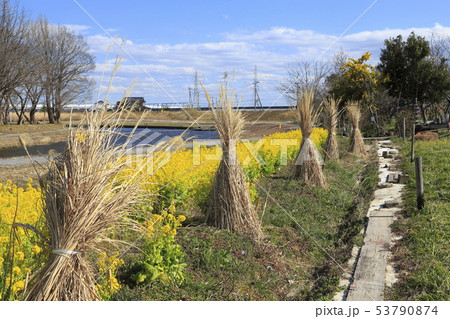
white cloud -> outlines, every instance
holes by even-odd
[[[84,33],[88,31],[91,27],[86,25],[69,24],[65,24],[64,26],[76,33]]]
[[[298,46],[323,45],[328,42],[332,41],[335,37],[330,35],[321,34],[311,30],[296,30],[291,28],[281,27],[273,27],[273,28],[252,33],[244,33],[226,34],[226,38],[232,41],[244,41],[252,43],[257,43],[267,45],[283,45]]]
[[[270,29],[249,33],[242,32],[225,34],[223,39],[215,42],[164,44],[139,44],[127,39],[122,51],[114,44],[110,55],[120,54],[125,56],[115,81],[119,81],[114,91],[130,85],[136,76],[140,78],[135,90],[145,96],[149,93],[148,101],[155,99],[160,102],[169,101],[174,98],[178,101],[188,101],[188,88],[193,86],[194,73],[196,69],[204,83],[214,86],[216,81],[226,71],[230,73],[236,71],[236,84],[240,90],[251,96],[254,65],[258,67],[258,78],[261,82],[260,95],[266,104],[271,104],[279,95],[276,84],[284,77],[286,65],[297,60],[314,60],[321,56],[338,37],[335,35],[325,34],[310,30],[299,30],[283,27],[274,27]],[[389,29],[351,33],[344,36],[321,58],[325,60],[331,59],[334,53],[341,49],[347,52],[353,57],[358,57],[368,50],[373,53],[373,61],[377,61],[380,48],[384,46],[384,40],[399,35],[406,37],[413,31],[418,35],[427,36],[433,33],[450,37],[450,28],[437,24],[430,28]],[[102,72],[102,56],[114,42],[105,35],[95,35],[87,38],[98,59],[99,66],[95,72],[96,78]],[[106,68],[107,72],[113,69],[112,61],[108,61]],[[150,78],[148,74],[168,92],[170,97]]]

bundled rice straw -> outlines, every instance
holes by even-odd
[[[338,145],[336,137],[337,117],[338,113],[337,108],[338,103],[339,105],[339,100],[336,100],[331,97],[325,100],[324,114],[325,112],[325,127],[328,131],[328,135],[325,143],[325,147],[324,151],[325,153],[325,157],[334,160],[338,160],[339,158]]]
[[[360,154],[365,154],[365,149],[363,140],[362,135],[359,128],[359,122],[361,114],[360,108],[357,102],[349,101],[348,103],[347,110],[348,118],[352,126],[352,132],[350,142],[349,152]]]
[[[225,229],[232,232],[238,232],[246,234],[256,240],[260,239],[262,235],[261,226],[256,212],[252,204],[247,187],[244,174],[236,155],[236,141],[242,134],[245,122],[240,111],[233,111],[233,107],[236,99],[228,96],[227,83],[219,85],[219,105],[214,107],[208,93],[204,87],[205,94],[213,111],[215,123],[218,134],[222,141],[223,152],[222,159],[216,174],[210,196],[206,219],[207,223],[220,229]]]
[[[137,170],[135,175],[119,179],[118,173],[125,169],[125,162],[123,158],[126,152],[126,144],[115,146],[116,135],[114,122],[109,129],[101,129],[102,119],[107,113],[93,112],[87,115],[87,126],[70,130],[66,150],[48,164],[48,174],[41,181],[45,204],[44,211],[49,233],[49,244],[52,252],[47,262],[32,280],[30,289],[26,295],[26,299],[43,301],[50,300],[72,301],[77,300],[99,300],[95,285],[94,271],[88,260],[89,253],[98,248],[98,244],[107,239],[106,235],[124,220],[124,210],[139,197],[140,185]]]
[[[328,187],[322,169],[323,162],[319,153],[314,143],[310,137],[314,124],[317,120],[319,113],[318,109],[314,110],[313,104],[314,94],[312,90],[302,92],[300,96],[297,99],[296,114],[303,138],[301,145],[300,151],[295,164],[296,164],[295,178],[302,179],[305,183],[324,188]]]

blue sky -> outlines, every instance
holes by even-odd
[[[199,74],[201,80],[214,96],[216,84],[224,72],[236,74],[233,86],[238,94],[243,97],[243,104],[251,104],[254,66],[258,67],[259,92],[264,105],[270,105],[276,100],[278,105],[286,103],[277,87],[285,78],[286,66],[301,60],[331,60],[333,55],[341,49],[356,58],[369,50],[373,55],[373,64],[377,62],[379,51],[385,39],[401,34],[406,36],[412,31],[427,37],[433,32],[446,37],[450,37],[450,24],[448,20],[450,0],[314,0],[307,1],[297,0],[221,0],[217,1],[179,0],[19,0],[19,4],[29,11],[30,16],[46,15],[50,23],[66,25],[85,36],[96,58],[97,67],[92,75],[99,85],[102,71],[111,72],[115,54],[121,54],[124,58],[112,87],[111,100],[118,100],[127,88],[137,79],[132,95],[145,97],[147,102],[187,102],[189,98],[189,87],[193,87],[195,69]],[[115,47],[105,64],[105,54],[113,42],[108,35],[126,39],[124,51]],[[324,53],[349,26],[372,4],[371,8],[328,51]]]

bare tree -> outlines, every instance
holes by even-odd
[[[86,74],[95,68],[94,58],[89,52],[89,48],[85,39],[80,35],[78,35],[63,26],[50,25],[45,18],[39,18],[39,24],[40,38],[39,42],[43,56],[43,85],[48,116],[51,123],[59,122],[60,114],[64,106],[88,92],[92,82],[88,79]]]
[[[42,46],[40,44],[40,38],[39,21],[32,21],[27,24],[27,44],[30,55],[30,62],[28,76],[23,82],[24,91],[27,96],[27,100],[29,108],[29,120],[30,124],[36,124],[35,115],[37,106],[40,101],[44,91],[43,83],[45,78],[44,65],[44,54],[42,50]]]
[[[304,60],[302,60],[287,66],[287,78],[281,83],[280,88],[285,94],[290,105],[295,105],[298,93],[305,91],[312,91],[314,94],[314,100],[317,101],[322,100],[327,94],[325,82],[330,73],[330,63],[321,61],[312,62]]]
[[[17,123],[18,125],[23,124],[25,119],[29,121],[31,121],[27,117],[25,113],[27,104],[28,104],[28,96],[26,93],[24,88],[18,88],[10,95],[9,100],[9,104],[16,114],[18,118]]]
[[[327,91],[331,93],[332,89],[343,73],[342,68],[348,61],[349,57],[348,53],[344,51],[341,48],[341,50],[335,53],[332,60],[330,69],[331,69],[330,75],[327,77],[326,82]]]
[[[450,38],[449,36],[445,37],[437,34],[431,34],[433,35],[429,38],[431,54],[430,52],[431,57],[438,58],[442,58],[446,59],[447,62],[450,62]]]
[[[17,124],[23,124],[25,119],[31,124],[35,123],[35,114],[37,105],[41,97],[43,91],[42,82],[43,71],[42,64],[42,54],[39,50],[36,39],[38,39],[36,29],[37,24],[34,22],[27,22],[26,25],[23,44],[26,48],[26,52],[23,58],[24,63],[23,66],[23,76],[19,85],[17,86],[9,97],[9,104],[18,116]],[[29,107],[30,116],[29,118],[25,112]]]
[[[27,50],[24,42],[25,34],[25,13],[16,6],[12,4],[10,0],[0,0],[0,124],[5,124],[9,122],[10,103],[10,99],[15,90],[20,84],[25,75]]]
[[[429,40],[430,44],[431,53],[430,54],[434,60],[436,64],[444,63],[447,69],[447,74],[448,72],[450,78],[450,37],[448,36],[444,37],[433,33]],[[450,91],[447,91],[446,98],[446,102],[441,103],[440,108],[443,115],[444,121],[450,117],[450,110],[448,106],[450,103]]]

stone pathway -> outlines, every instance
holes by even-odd
[[[390,248],[391,238],[391,231],[390,226],[394,219],[394,214],[400,210],[401,198],[402,190],[408,178],[396,169],[400,160],[394,159],[399,152],[390,146],[391,141],[378,141],[379,173],[380,181],[374,194],[375,198],[371,203],[367,216],[369,219],[365,235],[364,244],[360,251],[355,270],[346,299],[349,301],[383,301],[386,277],[390,277],[387,267],[388,265],[387,260]]]

